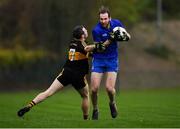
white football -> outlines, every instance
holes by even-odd
[[[116,32],[118,29],[120,33],[120,35],[124,36],[122,35],[127,34],[127,31],[123,28],[119,26],[115,27],[113,30],[113,32]]]
[[[125,36],[125,38],[122,40],[127,41],[132,38],[131,37],[130,34],[126,31],[126,29],[122,28],[122,27],[118,26],[113,29],[113,33],[118,31],[118,33],[120,33],[120,36],[124,37]],[[128,37],[128,40],[127,40]],[[125,35],[126,35],[126,36]]]

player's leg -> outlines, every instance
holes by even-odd
[[[107,72],[106,86],[106,90],[108,94],[110,102],[109,103],[110,108],[111,112],[111,115],[114,119],[117,115],[117,109],[115,99],[116,90],[115,89],[116,77],[117,79],[117,73],[115,72]]]
[[[41,102],[47,98],[51,96],[64,87],[63,86],[56,78],[49,88],[45,91],[37,95],[33,100],[36,104],[40,103]]]
[[[87,84],[85,87],[77,91],[80,93],[80,94],[82,98],[82,102],[81,107],[83,112],[83,116],[84,120],[87,120],[89,115],[89,89]]]
[[[115,92],[115,86],[117,75],[117,73],[115,72],[107,72],[106,75],[107,76],[106,81],[106,90],[108,94],[110,101],[110,103],[114,103],[115,101],[115,94],[116,90]]]
[[[98,118],[98,92],[102,77],[103,73],[92,72],[91,75],[91,98],[93,107],[93,111],[92,118],[93,120],[97,120]]]
[[[56,78],[49,88],[45,91],[40,93],[26,106],[18,111],[18,113],[17,113],[19,117],[21,117],[27,112],[35,105],[41,102],[55,93],[59,90],[63,88],[63,86]]]

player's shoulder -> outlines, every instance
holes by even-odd
[[[72,48],[77,47],[80,41],[74,40],[74,39],[70,41],[69,47]]]
[[[116,26],[122,26],[123,28],[123,26],[122,22],[118,19],[111,19],[111,25],[115,27]]]
[[[122,22],[118,19],[111,19],[111,22],[115,24],[120,24],[118,23],[122,24]]]

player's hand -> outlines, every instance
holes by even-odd
[[[109,33],[110,36],[109,39],[111,42],[118,41],[124,41],[125,39],[125,35],[123,34],[121,34],[120,30],[116,30]]]
[[[90,52],[94,50],[95,48],[95,44],[91,44],[93,45],[88,45],[83,49],[87,52]]]
[[[94,52],[100,52],[98,53],[104,52],[106,48],[104,44],[100,42],[96,43],[95,42],[95,47]]]
[[[128,41],[130,39],[130,35],[124,28],[120,27],[116,27],[113,29],[113,33],[112,31],[114,38],[112,38],[116,41]]]
[[[116,41],[115,38],[114,32],[110,32],[109,35],[110,35],[109,40],[112,42]]]

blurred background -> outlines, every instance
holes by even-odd
[[[83,24],[87,27],[90,34],[88,39],[89,43],[92,43],[91,31],[98,21],[98,10],[101,5],[108,6],[111,12],[112,17],[121,20],[132,37],[131,41],[119,44],[120,70],[118,77],[116,87],[118,91],[121,88],[133,89],[144,88],[175,87],[180,87],[180,38],[179,34],[180,26],[180,0],[29,0],[0,0],[0,91],[8,91],[25,90],[40,89],[49,86],[54,79],[59,73],[66,59],[67,50],[72,30],[75,25]]]

